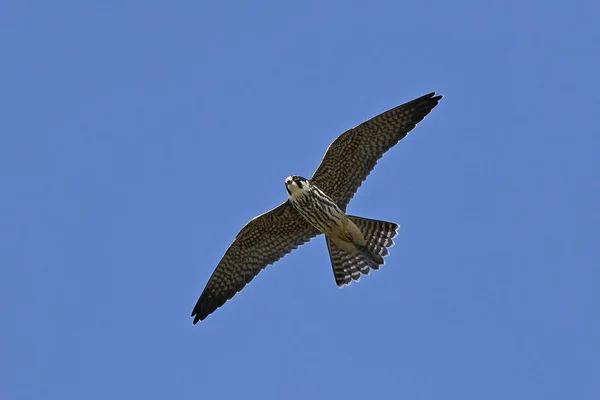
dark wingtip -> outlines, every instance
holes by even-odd
[[[200,321],[204,320],[205,319],[207,315],[202,314],[194,310],[194,311],[191,316],[194,317],[193,324],[194,325],[195,325]]]
[[[198,315],[197,311],[195,307],[191,314],[191,317],[193,317],[193,325],[194,325],[200,320],[199,313]]]
[[[194,325],[200,321],[202,321],[224,304],[228,298],[226,297],[214,297],[209,295],[207,296],[205,292],[203,292],[195,306],[192,312],[191,316],[194,317],[193,323]]]
[[[190,316],[194,318],[193,323],[193,325],[195,325],[200,321],[204,320],[208,314],[207,315],[206,310],[202,310],[201,304],[202,296],[198,301],[193,310]]]
[[[415,124],[419,122],[423,119],[439,104],[439,102],[443,97],[443,95],[438,95],[437,96],[435,92],[431,92],[416,99],[404,105],[407,106],[414,107],[416,112],[415,116],[418,120],[414,120]]]
[[[416,101],[423,100],[428,99],[426,100],[431,100],[437,102],[439,102],[444,96],[440,94],[436,95],[436,93],[435,92],[431,92],[415,100]]]

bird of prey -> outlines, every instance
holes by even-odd
[[[379,269],[393,244],[399,227],[396,223],[374,220],[345,214],[348,204],[383,154],[405,137],[438,103],[443,96],[430,93],[387,111],[345,132],[330,144],[323,159],[311,179],[306,179],[299,176],[290,176],[284,180],[289,199],[273,209],[254,218],[242,228],[215,269],[194,308],[192,314],[194,324],[204,319],[240,291],[265,267],[276,262],[294,249],[321,234],[325,235],[336,284],[341,287],[359,279],[361,275]]]

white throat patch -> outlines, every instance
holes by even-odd
[[[302,185],[300,188],[299,183],[294,181],[291,176],[285,179],[285,183],[288,190],[288,198],[293,200],[297,199],[302,196],[310,190],[310,185],[308,181],[304,181],[300,184]]]

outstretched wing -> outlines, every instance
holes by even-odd
[[[193,324],[204,319],[231,298],[256,276],[266,266],[274,263],[282,257],[319,234],[318,230],[311,225],[286,201],[277,207],[252,219],[239,233],[219,263],[209,280],[191,314],[194,319]]]
[[[439,102],[442,96],[431,93],[387,111],[347,131],[332,142],[319,166],[311,180],[337,203],[339,207],[345,210],[350,200],[385,152],[395,145],[409,133]]]

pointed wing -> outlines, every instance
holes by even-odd
[[[345,209],[359,187],[373,169],[383,154],[405,137],[439,102],[442,97],[431,93],[387,111],[345,132],[331,143],[322,161],[311,180],[337,203],[340,208]]]
[[[194,319],[193,324],[204,319],[231,298],[256,276],[266,266],[274,263],[282,257],[319,234],[317,230],[311,225],[286,201],[277,207],[252,219],[239,233],[219,263],[209,280],[191,314]]]

